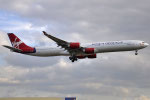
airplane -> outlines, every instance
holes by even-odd
[[[148,46],[149,44],[143,41],[139,40],[126,40],[116,41],[102,42],[96,43],[82,44],[78,42],[68,42],[55,37],[49,34],[47,34],[44,30],[43,32],[45,36],[46,36],[55,42],[59,46],[55,47],[43,47],[45,48],[39,47],[31,47],[27,45],[22,41],[14,34],[12,33],[8,33],[8,36],[12,45],[12,47],[7,45],[2,45],[5,47],[9,49],[10,49],[10,51],[18,53],[27,55],[43,57],[56,56],[69,56],[69,59],[73,62],[78,60],[79,59],[83,59],[87,58],[92,59],[97,58],[97,54],[100,53],[114,52],[129,51],[135,51],[135,55],[138,55],[138,50],[142,49]],[[59,48],[60,47],[62,48]]]

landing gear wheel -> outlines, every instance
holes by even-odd
[[[73,62],[78,60],[76,56],[73,56],[69,57],[69,59]]]
[[[72,57],[69,57],[70,60],[72,60]]]
[[[136,49],[135,55],[138,55],[138,51]]]
[[[138,53],[135,53],[135,55],[138,55]]]

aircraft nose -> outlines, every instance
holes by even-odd
[[[147,43],[144,44],[146,47],[150,45]]]

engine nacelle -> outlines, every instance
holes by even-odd
[[[86,56],[82,55],[76,57],[79,59],[83,59],[87,57]]]
[[[76,49],[80,48],[80,43],[76,42],[77,43],[74,43],[73,42],[69,44],[69,47],[72,49]]]
[[[93,58],[97,58],[97,55],[95,54],[91,55],[89,55],[86,57],[93,59]]]
[[[85,48],[85,53],[90,54],[94,54],[94,48]]]

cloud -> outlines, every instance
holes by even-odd
[[[44,57],[46,58],[42,57],[38,57],[23,55],[17,54],[12,52],[12,53],[5,56],[4,58],[7,63],[14,66],[29,67],[42,67],[46,66],[51,65],[51,66],[57,64],[60,58],[56,57]],[[13,58],[14,57],[16,58]]]
[[[9,44],[6,33],[1,31],[0,32],[1,41],[0,39],[0,45],[8,45]]]
[[[149,98],[146,96],[143,95],[138,98],[134,100],[150,100],[150,98]]]
[[[148,55],[150,52],[149,47],[140,51],[138,56],[135,56],[133,52],[112,53],[104,54],[99,54],[97,59],[92,59],[94,60],[87,59],[72,63],[68,59],[68,57],[53,57],[41,58],[22,55],[10,52],[6,48],[0,47],[0,90],[3,90],[0,97],[25,96],[77,96],[81,100],[97,100],[97,98],[108,100],[119,100],[123,98],[126,100],[148,100],[150,83],[149,76],[150,66],[149,60],[150,56]],[[5,45],[10,45],[6,32],[13,32],[26,43],[31,46],[57,46],[54,42],[43,36],[41,32],[44,30],[53,35],[67,41],[93,42],[102,41],[119,40],[132,39],[143,40],[150,43],[149,36],[149,21],[150,19],[149,14],[150,2],[147,0],[142,1],[138,0],[100,0],[83,0],[79,2],[78,1],[58,0],[44,0],[46,1],[38,0],[35,1],[31,0],[0,0],[0,38],[0,45],[7,44]],[[142,93],[144,95],[139,97]]]

